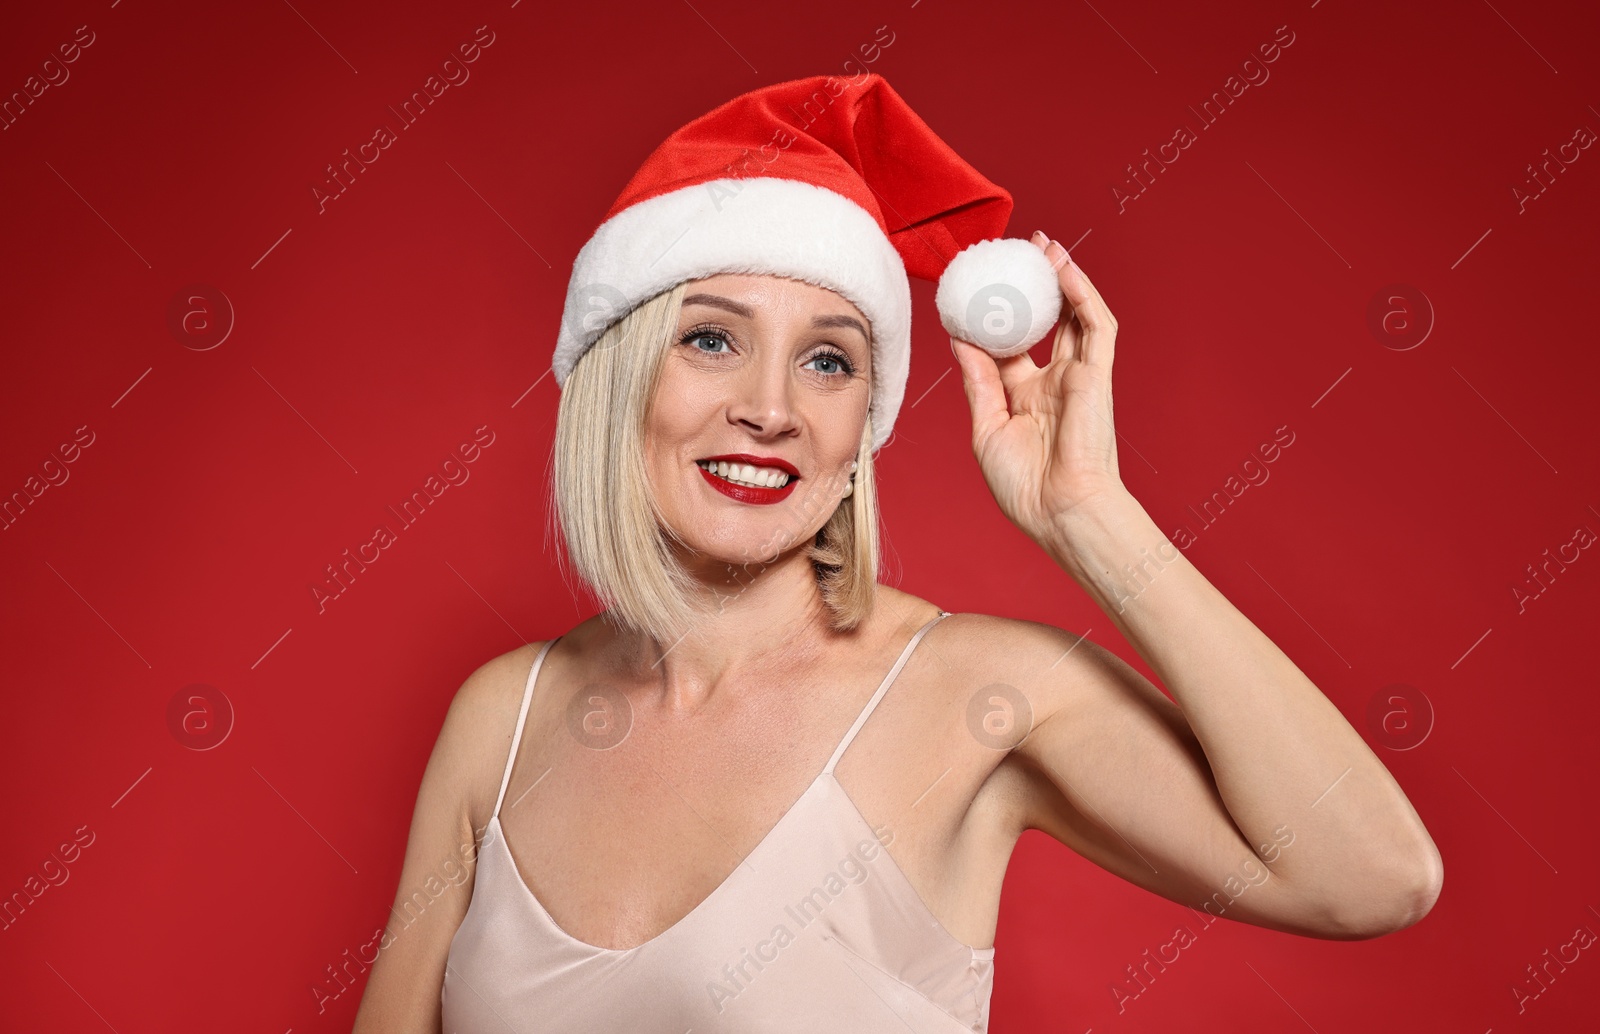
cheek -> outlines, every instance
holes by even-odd
[[[664,376],[658,396],[644,425],[644,462],[651,489],[660,501],[667,502],[685,491],[684,475],[692,464],[695,452],[695,442],[703,437],[706,421],[695,400],[683,390],[687,385],[672,384]]]
[[[663,459],[684,459],[685,463],[691,456],[668,457],[673,453],[692,452],[695,443],[703,441],[714,426],[722,410],[724,387],[707,381],[705,377],[671,376],[664,370],[650,415],[646,422],[647,439],[656,443]]]
[[[671,480],[682,452],[680,440],[665,427],[647,427],[644,450],[644,460],[645,472],[651,489],[659,499],[662,488],[669,488],[673,484]]]

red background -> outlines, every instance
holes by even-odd
[[[1001,1031],[1571,1030],[1595,1019],[1600,965],[1587,951],[1519,1015],[1513,990],[1543,953],[1600,924],[1592,786],[1600,559],[1585,552],[1519,608],[1528,565],[1599,523],[1592,344],[1600,149],[1584,149],[1520,212],[1530,164],[1600,121],[1591,5],[1314,3],[1116,4],[662,2],[618,15],[593,5],[264,2],[248,4],[70,3],[11,11],[0,45],[0,92],[18,90],[84,24],[95,40],[0,136],[1,495],[20,491],[79,427],[94,439],[0,535],[6,713],[0,755],[6,798],[0,893],[14,894],[80,826],[95,840],[0,940],[5,1031],[344,1030],[353,1022],[359,986],[318,1014],[310,987],[387,917],[420,774],[452,693],[474,666],[521,643],[560,634],[589,613],[562,582],[545,539],[545,476],[558,392],[547,373],[570,262],[631,172],[664,134],[737,93],[773,81],[836,71],[885,25],[894,38],[872,64],[956,150],[1017,196],[1013,235],[1042,228],[1068,245],[1120,318],[1117,412],[1124,480],[1165,530],[1191,529],[1190,559],[1289,654],[1380,752],[1424,818],[1447,862],[1444,895],[1423,923],[1375,942],[1328,942],[1218,922],[1119,1015],[1108,987],[1192,914],[1113,878],[1036,831],[1019,843],[1001,904],[992,1028]],[[966,403],[925,283],[915,283],[915,360],[895,439],[879,458],[891,567],[884,577],[949,609],[1029,618],[1088,633],[1147,672],[1107,619],[992,503],[969,452]],[[308,589],[481,426],[495,435],[470,473],[321,614]],[[193,682],[221,689],[236,712],[226,741],[194,751],[168,728],[168,701]],[[1414,687],[1434,712],[1427,739],[1401,751],[1365,716],[1372,698],[1394,682]],[[392,111],[484,24],[495,40],[417,124],[402,131]],[[221,345],[168,329],[168,305],[192,283],[219,289],[235,312]],[[400,138],[319,214],[310,185],[385,122]],[[1294,443],[1208,527],[1192,512],[1283,426]],[[1431,300],[1421,345],[1371,327],[1368,305],[1394,283]],[[1283,27],[1294,40],[1208,129],[1193,112]],[[1183,126],[1196,136],[1135,200],[1126,167]]]

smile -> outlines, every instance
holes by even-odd
[[[697,460],[696,464],[706,482],[724,494],[738,501],[756,504],[769,504],[779,502],[790,494],[799,476],[789,464],[777,461],[782,466],[740,462],[757,457],[738,457]]]

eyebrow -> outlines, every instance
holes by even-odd
[[[704,305],[725,310],[746,318],[753,318],[754,314],[753,310],[749,307],[723,297],[707,294],[694,294],[684,298],[682,302],[683,307],[693,304]]]
[[[855,318],[847,315],[840,314],[836,315],[826,315],[814,317],[811,325],[816,328],[830,328],[835,327],[852,328],[859,332],[864,339],[870,341],[870,337],[865,327]]]
[[[722,309],[745,318],[754,318],[754,311],[749,307],[727,298],[709,294],[698,293],[684,297],[682,306],[696,304]],[[870,336],[865,326],[854,317],[842,314],[830,314],[813,317],[811,324],[814,328],[841,328],[854,329],[866,340],[870,341]]]

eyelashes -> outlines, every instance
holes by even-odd
[[[847,376],[855,373],[855,368],[848,355],[834,347],[827,346],[812,357],[811,361],[821,358],[826,358],[837,362],[841,368],[840,373]]]
[[[855,366],[848,354],[836,346],[826,345],[813,354],[807,362],[814,362],[819,359],[827,359],[837,364],[839,368],[836,373],[825,373],[824,376],[849,376],[855,373]],[[677,339],[679,344],[687,345],[699,338],[715,338],[730,346],[732,345],[731,335],[726,329],[715,324],[701,323],[690,328]],[[723,354],[719,352],[708,352],[705,354]]]
[[[711,324],[702,324],[689,328],[679,339],[679,344],[687,344],[698,337],[715,337],[721,340],[726,344],[731,344],[727,333],[724,329]]]

